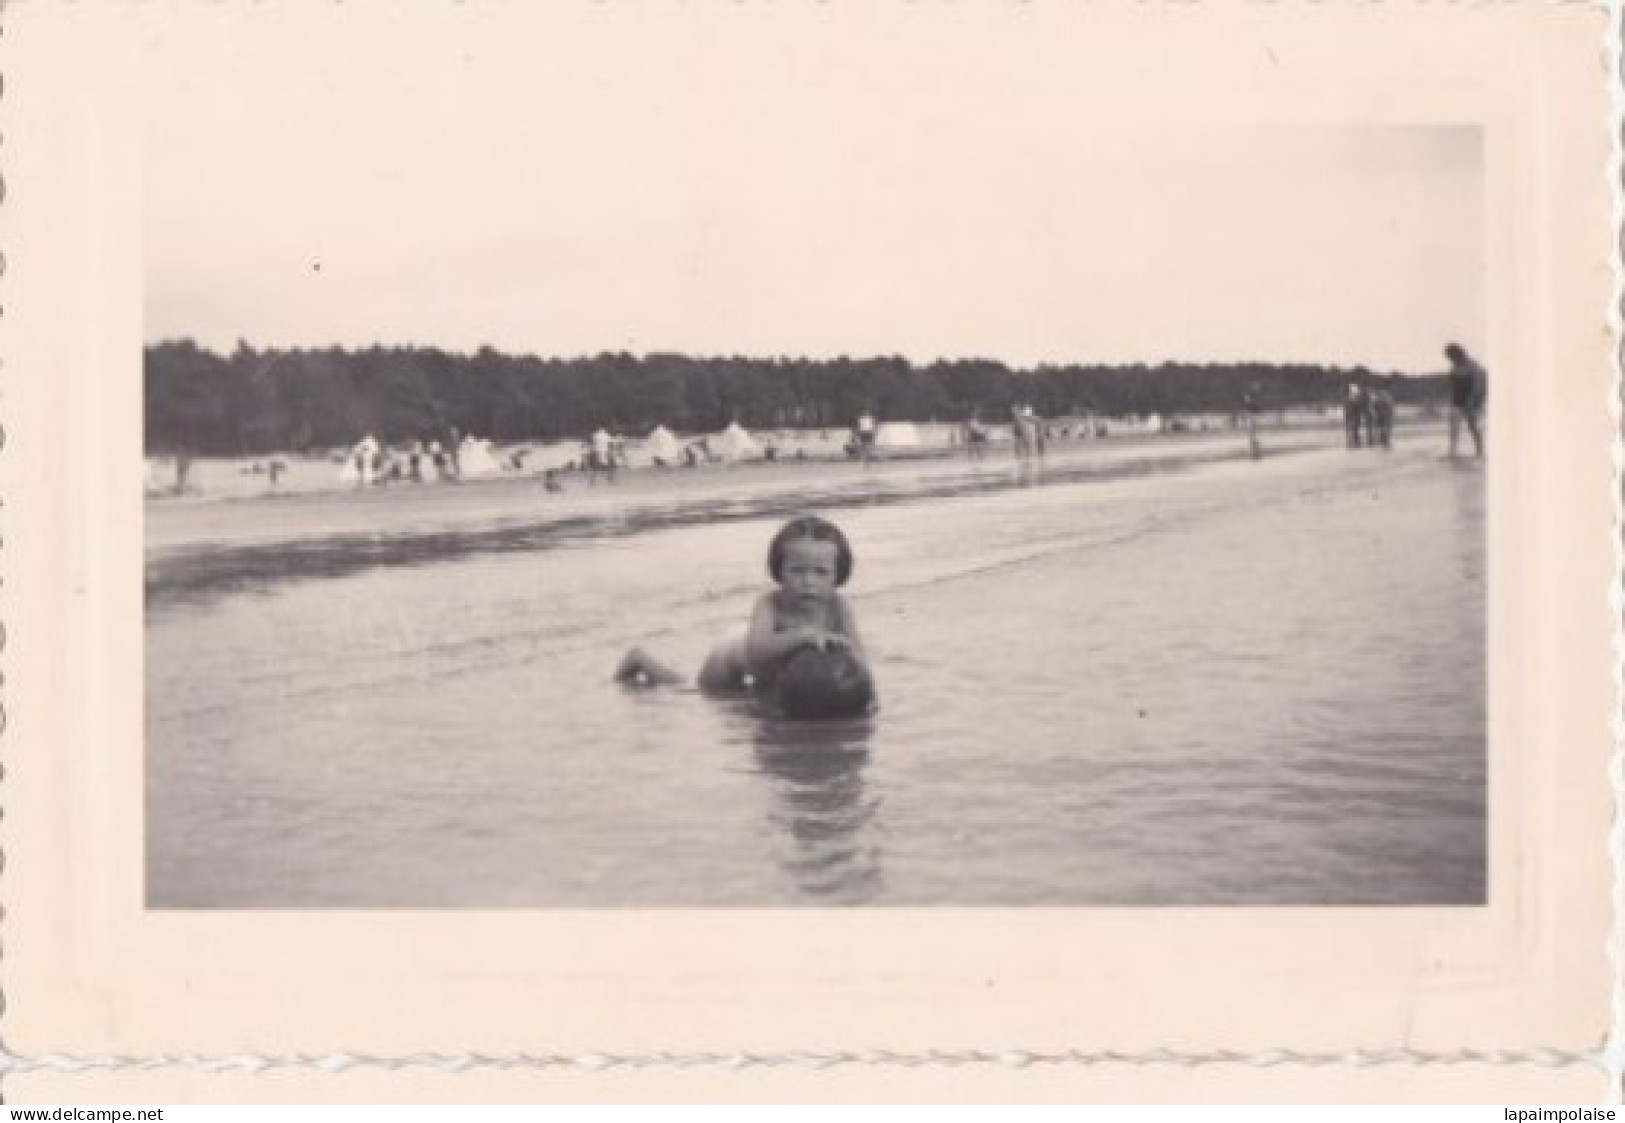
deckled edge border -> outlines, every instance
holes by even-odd
[[[1614,706],[1610,776],[1615,809],[1606,843],[1612,861],[1613,899],[1606,952],[1612,965],[1611,1027],[1600,1051],[1572,1051],[1551,1049],[1422,1051],[1401,1048],[1320,1053],[1275,1049],[1260,1052],[1098,1051],[935,1051],[913,1053],[879,1050],[842,1051],[600,1054],[515,1053],[499,1054],[425,1052],[393,1057],[362,1054],[162,1054],[154,1056],[62,1054],[20,1055],[0,1046],[0,1104],[7,1077],[35,1073],[83,1075],[114,1071],[188,1071],[201,1075],[255,1075],[292,1070],[338,1075],[348,1072],[426,1070],[448,1074],[480,1070],[576,1071],[803,1069],[813,1071],[855,1066],[904,1068],[990,1066],[1002,1068],[1127,1066],[1297,1068],[1366,1068],[1382,1066],[1604,1067],[1618,1101],[1625,1101],[1625,376],[1625,108],[1625,0],[1586,0],[1608,14],[1601,53],[1610,88],[1608,176],[1611,196],[1612,278],[1607,320],[1615,348],[1615,369],[1607,404],[1612,421],[1613,517],[1610,533],[1616,573],[1607,597],[1614,622]],[[4,663],[0,661],[0,782],[4,783],[7,724]],[[0,152],[4,151],[5,68],[0,57]],[[0,844],[0,926],[6,917],[3,894],[4,848]],[[3,604],[0,600],[0,660],[8,649]],[[0,209],[6,202],[5,160],[0,155]],[[6,1],[0,0],[0,47],[4,44]],[[4,588],[4,535],[0,532],[0,589]],[[8,271],[4,245],[0,243],[0,282]],[[0,455],[8,442],[3,418],[0,414]],[[6,1006],[3,975],[0,971],[0,1019]],[[4,319],[5,291],[0,288],[0,325]],[[0,370],[5,342],[0,336]]]
[[[1625,1101],[1625,395],[1625,272],[1625,14],[1621,0],[1602,0],[1609,16],[1603,48],[1610,89],[1610,138],[1607,174],[1611,191],[1612,281],[1608,312],[1609,328],[1614,345],[1614,377],[1608,404],[1613,423],[1612,452],[1614,517],[1611,532],[1616,572],[1608,595],[1614,625],[1613,656],[1613,753],[1609,771],[1614,798],[1614,814],[1607,842],[1612,864],[1614,890],[1607,951],[1612,969],[1612,1015],[1610,1033],[1599,1061],[1606,1067],[1615,1102]]]
[[[1062,1066],[1095,1067],[1111,1066],[1200,1068],[1234,1066],[1265,1068],[1365,1068],[1387,1066],[1467,1066],[1569,1068],[1598,1064],[1596,1052],[1548,1049],[1425,1051],[1397,1048],[1317,1053],[1278,1049],[1260,1052],[1098,1051],[948,1050],[917,1053],[882,1050],[706,1053],[578,1054],[542,1053],[491,1054],[426,1052],[394,1057],[363,1054],[164,1054],[146,1058],[114,1055],[49,1054],[29,1057],[0,1052],[0,1076],[33,1073],[78,1075],[117,1071],[183,1070],[206,1075],[254,1075],[289,1070],[316,1071],[332,1075],[360,1071],[426,1070],[454,1075],[474,1070],[507,1071],[514,1070],[596,1072],[644,1070],[731,1070],[796,1068],[808,1070],[877,1066],[907,1068],[980,1066],[1013,1069]]]

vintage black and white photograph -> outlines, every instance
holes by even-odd
[[[1618,6],[1506,4],[813,3],[99,4],[8,7],[1,50],[0,722],[7,1102],[1215,1102],[1596,1100],[1615,1086],[1606,1050],[1616,991],[1620,340]]]
[[[613,5],[560,36],[511,34],[488,12],[407,51],[371,49],[367,21],[333,8],[307,40],[261,40],[253,13],[199,6],[153,26],[144,148],[144,898],[152,909],[1046,906],[1483,906],[1489,874],[1486,551],[1498,360],[1488,314],[1487,135],[1477,120],[1208,118],[1191,102],[1123,117],[1110,99],[1055,111],[1078,48],[1064,38],[1011,35],[979,52],[801,38],[766,24],[740,46],[669,14],[670,34],[627,49]]]

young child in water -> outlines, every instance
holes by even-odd
[[[815,516],[805,516],[786,522],[769,544],[767,567],[777,586],[758,599],[745,634],[720,645],[709,654],[698,675],[698,687],[707,693],[725,694],[770,687],[778,672],[796,652],[806,647],[846,650],[867,668],[867,660],[850,605],[837,590],[849,579],[855,558],[845,535],[835,524]],[[636,647],[626,654],[615,674],[616,681],[636,685],[677,684],[686,677]]]

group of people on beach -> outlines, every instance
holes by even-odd
[[[1017,461],[1026,461],[1043,456],[1049,433],[1046,425],[1030,404],[1016,403],[1010,407],[1012,448]],[[864,410],[853,425],[846,449],[849,458],[872,464],[879,459],[879,427],[872,411]],[[983,457],[992,438],[989,428],[982,420],[979,411],[973,409],[955,436],[964,449],[968,458],[975,461]]]
[[[583,445],[580,464],[587,473],[590,483],[595,484],[601,474],[610,483],[614,483],[618,471],[627,465],[625,440],[601,427],[593,433]]]
[[[1461,429],[1465,428],[1472,439],[1475,455],[1482,458],[1485,448],[1480,418],[1487,400],[1487,374],[1484,367],[1459,344],[1451,342],[1443,350],[1450,365],[1447,374],[1447,415],[1448,437],[1447,456],[1457,456]],[[1385,386],[1356,381],[1349,384],[1343,406],[1347,448],[1391,448],[1396,404],[1391,393]]]
[[[460,480],[462,435],[454,426],[441,438],[416,439],[402,451],[390,450],[369,433],[349,451],[346,476],[352,476],[357,487],[396,481]],[[1483,366],[1454,341],[1444,349],[1448,361],[1448,456],[1457,456],[1461,430],[1465,428],[1479,457],[1485,449],[1481,418],[1487,395],[1487,377]],[[1392,448],[1396,401],[1388,387],[1363,379],[1350,382],[1342,406],[1347,448]],[[629,466],[625,439],[601,428],[583,443],[580,460],[567,466],[584,471],[590,484],[602,477],[613,484],[618,470]],[[1043,458],[1047,436],[1046,425],[1030,404],[1018,402],[1010,407],[1012,450],[1019,464]],[[878,458],[879,427],[872,411],[864,410],[855,422],[847,448],[848,454],[869,464]],[[969,458],[979,461],[991,441],[991,433],[974,410],[958,435]],[[1259,391],[1255,383],[1244,395],[1240,416],[1254,458],[1263,455],[1258,433]],[[680,463],[691,468],[716,458],[706,439],[680,448]],[[555,491],[562,487],[557,469],[544,473],[544,486]],[[510,470],[521,470],[526,449],[510,453]],[[280,473],[274,468],[270,474],[273,488]]]
[[[380,443],[372,433],[368,433],[349,451],[347,468],[353,476],[356,487],[397,482],[457,481],[461,476],[461,456],[462,434],[452,425],[445,434],[445,444],[439,438],[415,439],[401,451],[394,450]]]
[[[1347,446],[1351,449],[1366,447],[1391,448],[1395,413],[1395,400],[1386,387],[1350,382],[1343,407]]]

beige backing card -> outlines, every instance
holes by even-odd
[[[608,36],[633,66],[681,21],[747,47],[770,28],[837,51],[842,41],[890,41],[904,69],[919,49],[975,56],[981,44],[1076,43],[1078,66],[1056,87],[1053,128],[1090,113],[1149,130],[1174,118],[1295,123],[1472,122],[1486,136],[1488,339],[1497,392],[1490,470],[1490,902],[1485,908],[876,910],[149,911],[143,907],[141,361],[143,334],[143,40],[167,6],[25,3],[5,12],[3,353],[4,653],[5,1046],[20,1057],[485,1055],[630,1058],[638,1067],[612,1072],[243,1074],[24,1071],[6,1080],[10,1099],[800,1099],[1356,1098],[1554,1100],[1610,1096],[1590,1061],[1608,1032],[1613,671],[1614,360],[1607,12],[1585,4],[1389,4],[559,5],[542,15],[513,7],[429,5],[401,31],[384,8],[346,4],[343,19],[371,19],[376,51],[439,21],[507,19],[517,34]],[[830,1054],[944,1054],[954,1071],[910,1070],[874,1057],[826,1071],[687,1071],[658,1058],[737,1053],[789,1058]],[[1396,1070],[1103,1068],[1083,1062],[1096,1054],[1278,1057],[1389,1059]],[[334,5],[292,5],[259,31],[319,40]],[[977,1057],[1018,1052],[1073,1055],[1073,1062],[1012,1068]],[[1494,1064],[1403,1067],[1403,1060],[1482,1052]]]

